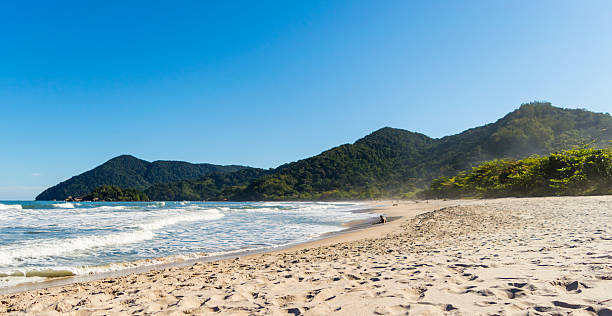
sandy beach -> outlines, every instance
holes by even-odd
[[[144,314],[169,315],[200,314],[345,315],[436,315],[440,314],[461,315],[495,314],[510,315],[612,315],[612,197],[557,197],[549,198],[446,201],[404,201],[395,206],[388,202],[375,202],[388,217],[401,217],[391,222],[274,252],[123,276],[114,278],[4,295],[0,296],[0,314],[19,315],[99,315]]]

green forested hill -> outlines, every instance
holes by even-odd
[[[451,177],[489,160],[500,159],[520,159],[536,154],[543,155],[581,145],[607,146],[612,138],[612,117],[608,114],[596,113],[585,110],[556,108],[549,103],[535,102],[524,105],[493,123],[470,129],[458,134],[437,139],[405,130],[386,127],[376,131],[353,143],[339,146],[312,157],[283,165],[273,170],[251,169],[235,166],[225,167],[206,165],[204,172],[186,163],[162,162],[148,163],[128,156],[119,157],[89,172],[73,178],[44,192],[36,199],[60,198],[67,195],[84,195],[99,185],[116,185],[126,188],[146,189],[146,194],[153,200],[295,200],[340,199],[357,199],[387,197],[404,197],[418,189],[426,188],[433,179],[443,176]],[[109,183],[109,176],[114,182]]]
[[[240,200],[299,199],[332,199],[397,197],[416,188],[426,187],[432,179],[442,176],[451,176],[485,161],[501,158],[517,159],[536,154],[544,154],[588,143],[596,145],[607,144],[612,137],[612,117],[608,114],[594,113],[589,111],[557,108],[548,103],[529,103],[522,106],[496,122],[467,130],[459,134],[437,139],[400,129],[384,128],[373,133],[354,143],[340,146],[313,157],[280,167],[272,174],[259,178],[230,198]]]
[[[553,106],[549,103],[529,103],[508,114],[494,123],[470,129],[458,134],[441,138],[430,149],[427,154],[429,159],[422,163],[425,170],[430,170],[428,180],[441,176],[451,176],[460,171],[466,170],[484,161],[503,158],[521,158],[536,154],[544,155],[552,152],[571,148],[577,145],[592,144],[598,146],[607,146],[612,138],[612,117],[608,114],[596,113],[579,109],[564,109]]]
[[[132,189],[143,190],[154,184],[197,178],[216,172],[231,172],[241,170],[244,166],[224,166],[209,164],[194,164],[177,161],[161,161],[149,162],[127,155],[123,155],[114,158],[91,170],[75,176],[44,191],[35,198],[39,200],[62,200],[69,196],[80,197],[90,193],[99,186],[108,185]]]
[[[270,172],[269,170],[254,168],[246,168],[230,173],[223,173],[217,172],[198,179],[178,181],[174,182],[157,184],[153,185],[144,191],[150,200],[165,201],[180,201],[184,200],[199,201],[212,199],[217,200],[224,200],[234,195],[234,191],[241,190],[250,182]]]
[[[353,144],[347,144],[331,149],[313,157],[279,167],[271,174],[260,178],[252,182],[243,190],[237,192],[231,199],[244,200],[310,199],[361,198],[369,198],[379,196],[382,192],[395,193],[413,191],[415,182],[409,180],[419,176],[414,170],[406,167],[416,165],[425,159],[427,150],[434,140],[424,135],[403,130],[390,128],[383,128],[369,135]]]

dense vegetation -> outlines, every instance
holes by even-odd
[[[412,197],[415,191],[426,188],[433,179],[443,176],[452,177],[483,162],[498,159],[512,160],[569,149],[577,145],[592,144],[596,146],[602,146],[612,139],[612,118],[609,114],[595,113],[589,111],[557,108],[548,103],[535,102],[524,105],[493,123],[467,130],[459,134],[436,139],[414,132],[386,127],[376,131],[352,144],[338,146],[313,157],[283,165],[273,170],[247,169],[238,166],[218,167],[224,170],[208,170],[199,176],[196,172],[152,172],[139,160],[131,157],[128,164],[123,163],[110,174],[96,171],[104,165],[43,192],[37,199],[84,194],[98,185],[107,184],[144,190],[152,200],[302,200],[357,199],[389,197]],[[152,180],[139,174],[154,175]]]
[[[103,185],[95,189],[89,194],[82,199],[89,201],[148,201],[149,199],[147,195],[141,191],[133,189],[123,189],[117,186]]]
[[[231,173],[214,173],[199,179],[191,180],[187,180],[153,185],[144,191],[152,200],[165,201],[196,200],[200,201],[205,200],[225,200],[234,195],[236,191],[242,190],[251,181],[268,173],[269,171],[263,169],[251,168],[247,168]]]
[[[114,158],[91,170],[73,177],[46,190],[36,197],[37,200],[63,200],[70,196],[75,197],[81,197],[91,192],[96,188],[103,185],[112,185],[124,188],[143,190],[155,184],[198,178],[216,172],[231,172],[241,170],[244,166],[223,166],[208,164],[194,164],[177,161],[161,161],[149,162],[127,155],[123,155]]]
[[[433,140],[425,135],[397,129],[384,128],[352,144],[342,145],[310,158],[279,167],[272,174],[259,178],[231,198],[239,200],[276,200],[289,199],[293,200],[346,199],[356,199],[375,198],[391,194],[395,195],[414,190],[416,184],[410,180],[419,177],[418,171],[410,167],[425,159],[426,150]]]
[[[485,161],[502,158],[514,159],[566,149],[587,143],[602,145],[612,138],[612,117],[608,114],[595,113],[584,110],[573,110],[557,108],[547,103],[536,103],[525,104],[494,123],[468,130],[456,135],[433,139],[421,134],[393,128],[383,128],[354,143],[337,147],[310,158],[279,167],[271,174],[257,179],[231,198],[241,200],[324,199],[354,199],[388,197],[406,197],[416,189],[426,187],[432,179],[442,176],[452,176]]]
[[[518,197],[564,195],[591,195],[612,194],[612,151],[601,149],[582,148],[554,153],[543,157],[535,156],[520,160],[494,160],[473,168],[468,172],[462,172],[453,177],[442,177],[433,181],[429,189],[421,193],[421,197],[432,198],[492,197]]]

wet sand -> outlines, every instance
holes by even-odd
[[[4,295],[0,295],[0,314],[73,315],[152,314],[166,315],[195,314],[353,315],[390,314],[457,314],[464,315],[487,314],[537,315],[541,314],[612,315],[612,197],[576,197],[572,198],[553,198],[403,202],[394,207],[388,202],[375,202],[388,217],[400,216],[394,221],[267,253],[151,271],[94,281]]]

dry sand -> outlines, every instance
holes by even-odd
[[[115,278],[0,296],[0,314],[73,315],[155,314],[159,315],[206,314],[342,315],[401,314],[449,314],[472,315],[485,314],[538,315],[612,315],[612,197],[577,197],[456,201],[404,202],[394,207],[387,203],[383,210],[390,216],[404,216],[397,221],[276,252],[183,267],[178,267]]]

